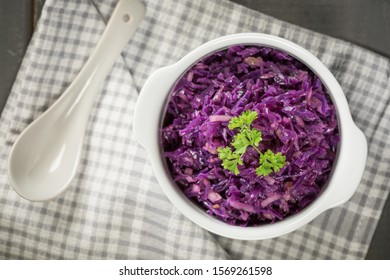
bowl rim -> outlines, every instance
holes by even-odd
[[[164,192],[169,199],[184,215],[195,223],[211,232],[230,238],[250,240],[258,240],[276,237],[295,230],[311,221],[326,210],[342,204],[348,200],[356,190],[364,170],[367,153],[367,143],[364,135],[353,122],[345,96],[341,87],[335,78],[323,63],[306,49],[292,42],[277,36],[259,33],[241,33],[220,37],[210,41],[193,50],[173,65],[161,68],[151,75],[142,89],[135,109],[134,130],[137,140],[146,148],[152,161],[152,166],[158,181]],[[188,199],[172,180],[171,176],[167,170],[165,161],[161,155],[158,130],[165,111],[164,107],[167,102],[171,89],[178,79],[197,61],[211,53],[229,46],[238,44],[249,45],[258,45],[267,46],[285,51],[299,60],[312,70],[321,80],[326,88],[336,108],[341,138],[338,149],[338,154],[333,166],[333,173],[328,181],[327,186],[317,198],[300,212],[276,223],[250,227],[240,227],[227,224],[210,216]],[[154,113],[146,116],[144,112],[147,108],[150,114],[151,105],[149,101],[153,98]],[[335,191],[335,186],[344,184],[349,187]],[[347,180],[343,177],[346,172],[352,172]],[[348,158],[354,159],[352,166],[348,166]],[[152,93],[157,91],[165,92],[160,96]],[[356,149],[360,149],[361,153],[356,153]]]

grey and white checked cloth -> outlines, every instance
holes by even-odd
[[[32,203],[18,196],[9,185],[7,177],[7,157],[12,144],[23,129],[53,103],[77,74],[95,46],[115,5],[116,0],[47,0],[38,25],[0,120],[1,149],[0,154],[0,258],[7,259],[360,259],[364,258],[390,188],[390,141],[389,137],[390,119],[390,63],[388,59],[346,42],[328,37],[278,20],[227,1],[187,0],[148,0],[146,17],[115,65],[94,105],[90,119],[80,168],[68,191],[50,202]],[[138,93],[148,76],[157,68],[174,63],[190,50],[213,38],[238,32],[263,32],[287,38],[308,49],[328,66],[340,83],[347,97],[353,118],[368,138],[369,152],[365,173],[357,192],[349,202],[342,206],[326,212],[309,224],[292,233],[277,238],[261,241],[247,241],[233,240],[214,235],[198,227],[181,215],[165,197],[154,176],[145,150],[136,143],[132,133],[132,120]]]

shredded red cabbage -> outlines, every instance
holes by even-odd
[[[190,68],[175,85],[171,92],[161,131],[161,140],[164,156],[173,179],[186,196],[192,200],[211,215],[229,224],[243,226],[253,226],[274,222],[301,211],[317,197],[328,181],[339,141],[338,126],[335,107],[320,79],[305,65],[285,52],[267,47],[237,45],[214,53],[202,59]],[[278,172],[265,177],[256,175],[255,170],[258,166],[259,154],[250,146],[243,157],[243,165],[239,166],[240,174],[236,175],[222,167],[217,150],[220,146],[224,147],[230,144],[235,133],[227,128],[229,119],[251,109],[258,113],[258,118],[253,122],[253,126],[262,132],[262,140],[258,147],[262,153],[270,148],[273,152],[280,152],[286,156],[286,165]]]

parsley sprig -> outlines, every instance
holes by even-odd
[[[263,154],[258,148],[259,143],[262,141],[262,135],[261,131],[255,128],[251,129],[251,123],[259,117],[256,111],[247,110],[239,116],[231,119],[228,125],[229,130],[238,129],[239,132],[235,135],[231,143],[235,150],[233,152],[231,147],[218,147],[218,156],[222,161],[222,166],[237,175],[239,174],[238,165],[243,165],[242,157],[249,146],[253,147],[260,155],[259,162],[260,166],[256,170],[256,174],[259,176],[267,176],[273,172],[278,172],[285,164],[285,157],[279,152],[275,154],[269,149]]]

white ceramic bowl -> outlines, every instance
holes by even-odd
[[[326,210],[342,204],[349,200],[356,190],[363,174],[367,155],[367,144],[365,136],[356,126],[352,119],[346,99],[339,84],[331,73],[320,60],[303,48],[285,39],[269,35],[257,33],[243,33],[218,38],[208,42],[192,51],[175,64],[159,69],[152,74],[146,82],[141,92],[136,105],[134,120],[134,132],[137,140],[148,151],[156,177],[167,197],[186,217],[205,229],[222,236],[239,239],[252,240],[258,240],[276,237],[295,230],[311,221]],[[210,216],[187,198],[172,180],[163,158],[159,142],[159,130],[170,92],[176,82],[194,63],[211,53],[237,44],[258,45],[267,46],[285,51],[305,64],[320,78],[327,89],[336,108],[339,124],[340,141],[337,158],[334,163],[333,172],[326,187],[314,201],[300,212],[276,223],[252,227],[242,227],[229,225]]]

